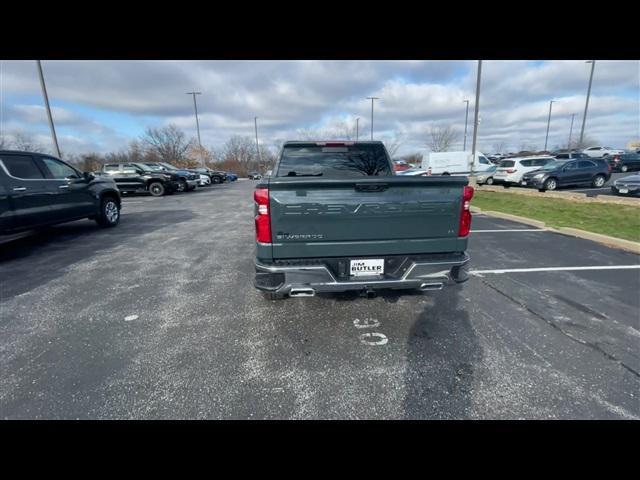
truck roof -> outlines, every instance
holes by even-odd
[[[328,144],[326,143],[333,144],[356,145],[360,145],[383,144],[383,142],[378,140],[368,141],[361,141],[339,140],[293,140],[291,141],[287,141],[282,145],[307,145]]]

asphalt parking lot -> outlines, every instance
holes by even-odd
[[[640,256],[596,243],[481,215],[474,215],[469,252],[474,273],[468,283],[436,292],[384,292],[371,300],[347,293],[267,302],[252,286],[254,249],[252,181],[239,181],[186,194],[157,198],[138,196],[125,199],[120,226],[102,231],[91,221],[74,222],[0,245],[0,418],[241,419],[407,418],[438,419],[639,419],[640,409]]]

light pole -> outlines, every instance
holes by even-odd
[[[195,92],[187,92],[185,93],[193,96],[194,109],[196,121],[197,132],[198,144],[200,148],[199,147],[199,152],[201,163],[204,167],[204,162],[203,158],[199,124],[198,113],[197,109],[196,96],[201,94],[201,92],[197,92],[193,91]]]
[[[356,141],[358,141],[359,137],[359,117],[357,117],[356,120]]]
[[[378,97],[366,97],[366,98],[371,100],[371,140],[373,140],[373,128],[374,110],[374,100],[376,100],[380,98]]]
[[[56,152],[58,158],[62,158],[59,147],[52,116],[48,97],[44,79],[43,72],[40,60],[37,60],[38,69],[42,92],[44,99],[49,124],[54,145]]]
[[[256,146],[256,147],[260,168],[262,168],[261,152],[260,152],[258,140],[257,117],[254,117],[255,132]]]
[[[477,135],[478,126],[479,108],[479,104],[481,81],[481,76],[482,60],[479,60],[478,63],[477,75],[476,94],[475,104],[474,123],[474,127],[472,147],[472,155],[470,160],[469,169],[470,172],[469,181],[470,186],[475,187],[476,185],[476,180],[473,167],[474,166],[476,149]]]
[[[591,63],[591,69],[586,100],[584,113],[580,136],[579,142],[581,148],[582,146],[585,126],[586,120],[589,101],[592,84],[593,77],[595,65],[596,60],[591,60],[584,63]]]
[[[465,100],[462,102],[466,103],[465,125],[464,136],[464,140],[463,151],[466,151],[467,128],[468,120],[469,104],[469,100]]]
[[[548,136],[549,132],[550,122],[552,108],[552,104],[556,102],[556,101],[551,100],[549,106],[549,110],[547,127],[545,141],[544,151],[547,151]]]
[[[573,125],[574,121],[575,113],[571,115],[571,123],[569,136],[568,145],[568,149],[569,153],[572,151],[571,146],[571,142]]]

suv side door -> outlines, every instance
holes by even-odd
[[[31,154],[13,153],[0,155],[0,166],[3,170],[5,188],[7,192],[9,207],[13,211],[8,227],[10,229],[28,229],[52,223],[51,210],[50,206],[51,200],[57,189],[57,184],[50,180],[46,179],[44,173]]]
[[[51,215],[57,220],[64,220],[88,216],[96,213],[96,202],[89,188],[89,181],[84,177],[82,173],[64,162],[56,158],[45,156],[39,156],[36,160],[45,174],[45,177],[55,183],[55,194],[52,195],[51,206]]]
[[[578,161],[567,161],[562,167],[561,173],[558,176],[558,181],[559,185],[569,185],[577,183],[577,180],[579,176]]]
[[[146,179],[143,178],[144,172],[138,167],[129,163],[121,164],[120,178],[118,182],[119,184],[119,188],[124,191],[135,191],[137,192],[146,190]]]
[[[580,183],[590,183],[592,179],[599,170],[598,166],[595,161],[585,160],[578,160],[578,177],[577,181]]]

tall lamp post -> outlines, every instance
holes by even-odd
[[[462,102],[466,103],[465,125],[464,134],[464,140],[463,151],[466,151],[467,128],[468,122],[469,104],[469,100],[465,100]]]
[[[202,153],[202,149],[200,132],[198,114],[197,108],[196,95],[201,95],[201,92],[197,92],[186,92],[186,94],[192,95],[193,99],[195,116],[196,121],[197,133],[198,142],[200,158],[201,163],[204,167],[204,161]]]
[[[373,128],[374,110],[374,100],[376,100],[380,98],[378,97],[366,97],[366,98],[371,100],[371,140],[373,140]]]
[[[50,106],[47,92],[44,79],[43,72],[40,60],[37,60],[37,64],[41,86],[42,92],[44,99],[49,124],[53,142],[56,152],[58,158],[62,158],[61,155],[53,121]]]
[[[470,186],[475,187],[476,185],[476,179],[474,171],[474,166],[476,150],[478,125],[479,109],[480,90],[481,84],[481,78],[482,60],[479,60],[478,63],[477,75],[476,94],[475,104],[474,121],[474,126],[472,146],[472,153],[469,164],[469,169],[470,173],[469,178],[469,182]]]
[[[552,104],[557,102],[552,100],[551,99],[549,106],[549,110],[547,126],[546,135],[545,140],[544,151],[547,151],[548,138],[550,123],[551,114],[552,108]]]
[[[575,113],[571,115],[571,123],[569,136],[568,145],[568,149],[569,153],[572,151],[571,146],[571,142],[573,125],[574,121]]]
[[[589,60],[584,63],[591,63],[591,69],[586,100],[585,107],[582,124],[579,143],[581,147],[583,142],[584,132],[586,120],[589,101],[595,65],[596,60]]]
[[[255,132],[256,148],[258,157],[259,165],[260,163],[260,168],[262,168],[262,164],[261,153],[259,147],[258,137],[257,120],[258,117],[254,117]]]
[[[359,137],[359,117],[357,117],[356,120],[356,141],[358,141]]]

